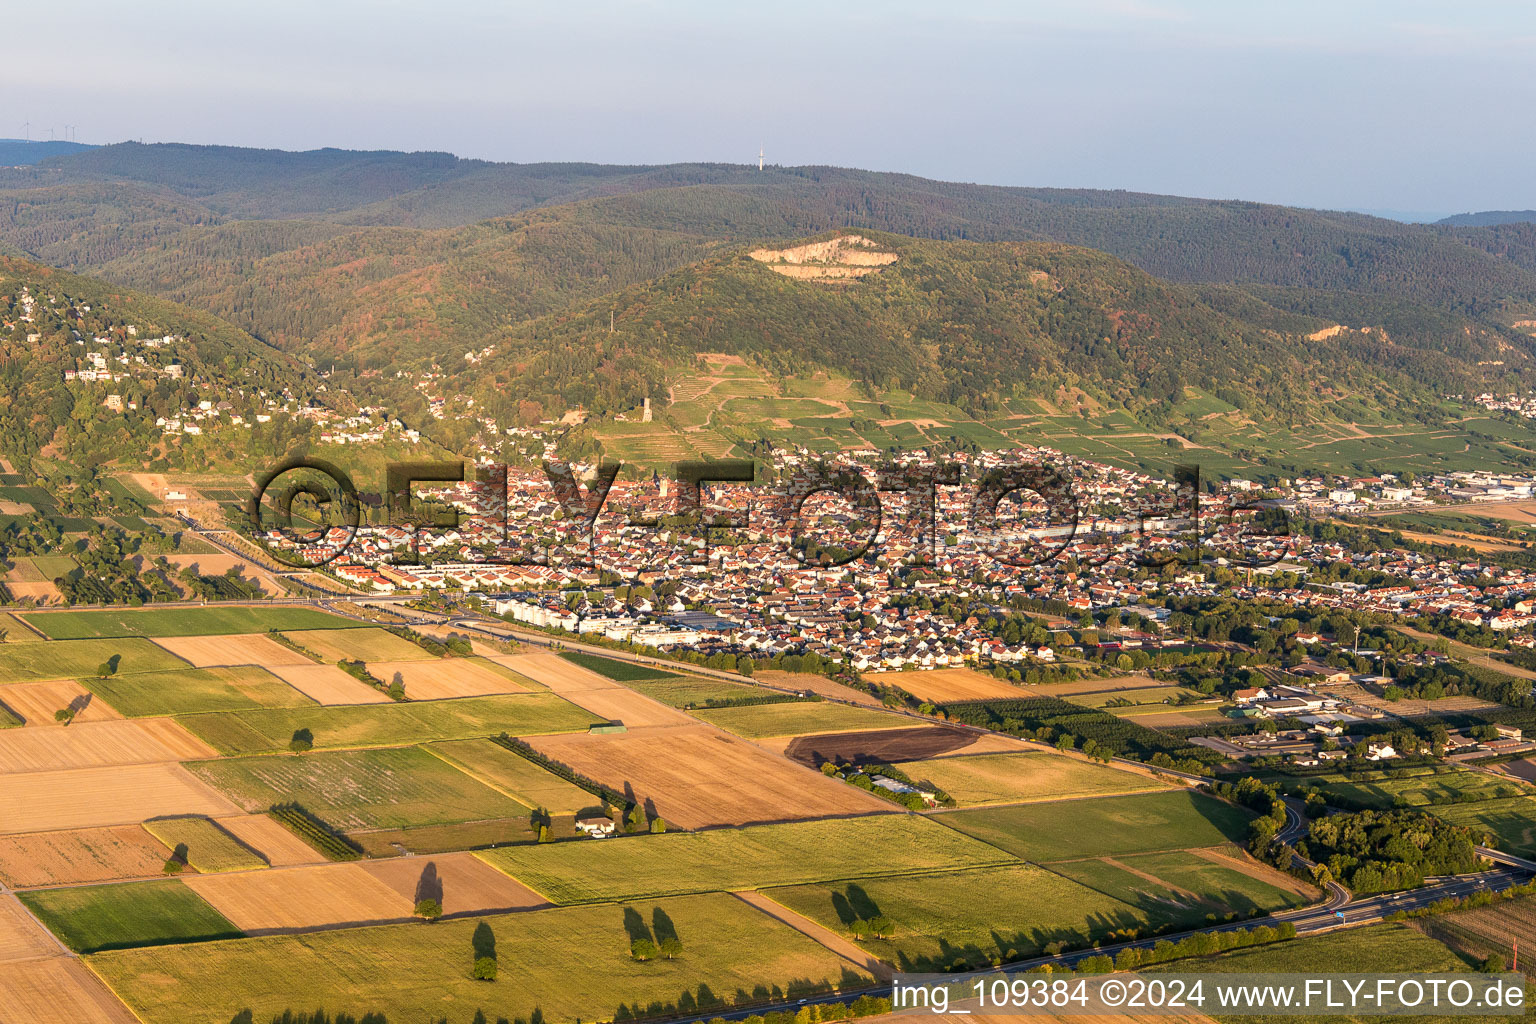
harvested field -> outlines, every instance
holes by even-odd
[[[540,896],[470,853],[451,853],[428,857],[394,858],[364,862],[360,867],[413,905],[422,897],[438,898],[446,915],[522,910],[551,905]]]
[[[72,679],[43,682],[11,684],[0,687],[0,704],[19,716],[27,726],[60,727],[54,716],[57,711],[66,707],[75,707],[77,712],[72,724],[80,724],[121,719],[121,715],[101,700],[94,699],[92,694]]]
[[[596,796],[548,771],[529,760],[488,739],[470,739],[430,744],[426,749],[471,775],[531,808],[544,808],[555,814],[571,814],[601,802]]]
[[[197,667],[252,665],[267,667],[279,665],[307,665],[314,664],[309,658],[282,645],[262,634],[228,634],[222,635],[171,637],[158,638],[155,642],[177,656]]]
[[[184,883],[242,931],[252,935],[331,926],[400,921],[411,917],[414,904],[357,864],[342,863],[217,875],[202,875],[186,878]]]
[[[709,726],[697,725],[636,729],[620,734],[584,734],[528,738],[540,752],[622,792],[628,786],[672,826],[696,828],[889,811],[894,807],[889,802],[795,764]]]
[[[592,714],[595,720],[619,720],[632,727],[691,724],[695,721],[686,714],[556,655],[543,652],[499,657],[490,660],[532,679]]]
[[[1004,853],[917,815],[893,814],[664,835],[614,841],[516,845],[475,854],[557,903],[576,903],[715,891],[730,891],[880,875],[913,874],[1018,862]],[[879,851],[878,856],[860,857],[849,853],[856,850]]]
[[[707,701],[714,700],[718,701],[761,696],[766,691],[747,685],[734,683],[712,678],[675,676],[643,680],[627,681],[624,685],[645,695],[674,707],[685,707],[689,705],[703,706]]]
[[[319,655],[328,662],[343,660],[420,661],[435,660],[433,656],[414,643],[376,627],[284,631],[285,636]]]
[[[936,703],[998,698],[1017,698],[1027,695],[1022,688],[988,674],[965,668],[949,668],[929,671],[904,673],[879,677],[880,681],[896,686],[921,700]]]
[[[370,704],[391,703],[391,698],[334,666],[311,663],[307,661],[303,664],[281,665],[273,666],[271,672],[302,694],[323,705]]]
[[[4,631],[4,636],[0,643],[12,643],[35,642],[45,639],[37,632],[25,624],[25,622],[8,612],[0,612],[0,630]]]
[[[607,689],[620,688],[616,682],[581,667],[557,655],[545,652],[532,651],[528,653],[488,656],[490,660],[549,687],[554,692],[565,694],[592,689]]]
[[[425,824],[439,824],[520,816],[526,820],[527,808],[418,747],[317,752],[301,756],[251,757],[198,762],[188,766],[191,772],[228,794],[249,812],[262,811],[275,804],[294,800],[333,826],[343,829],[400,827]]]
[[[822,734],[794,739],[785,749],[785,756],[811,768],[817,768],[823,761],[892,763],[920,760],[966,749],[975,744],[984,734],[950,726],[923,725],[907,728]]]
[[[268,864],[275,867],[325,863],[328,859],[270,816],[263,813],[215,818],[218,825],[245,845],[257,851]]]
[[[152,764],[53,772],[38,772],[7,776],[0,788],[0,834],[14,834],[140,822],[161,815],[183,813],[231,814],[239,812],[234,805],[175,764]]]
[[[368,662],[368,671],[388,683],[393,683],[398,674],[405,687],[406,696],[412,700],[431,700],[499,694],[530,692],[530,688],[517,682],[513,674],[501,666],[478,658],[454,658],[428,661],[390,661]]]
[[[128,717],[144,717],[224,711],[306,706],[314,704],[309,698],[263,668],[251,665],[123,674],[109,677],[83,679],[82,684]]]
[[[41,772],[111,765],[126,765],[178,761],[212,756],[215,752],[172,720],[152,719],[143,721],[113,721],[75,724],[62,729],[11,729],[0,732],[0,773]]]
[[[186,861],[192,868],[201,873],[259,869],[267,866],[267,862],[210,819],[198,815],[151,819],[143,824],[144,830],[178,853],[185,853]]]
[[[831,699],[848,701],[875,707],[882,707],[880,699],[862,691],[834,682],[819,674],[789,672],[773,670],[755,672],[753,678],[769,685],[809,691]]]
[[[0,1024],[139,1024],[139,1020],[81,961],[60,956],[50,959],[8,964],[0,974]]]
[[[59,640],[101,637],[171,637],[245,633],[270,629],[320,631],[352,626],[350,621],[314,609],[299,607],[275,607],[259,604],[220,603],[210,606],[165,608],[81,610],[22,614],[26,621],[50,637]]]
[[[117,672],[141,672],[184,669],[187,664],[145,639],[128,638],[107,640],[76,640],[41,643],[21,643],[0,645],[0,683],[24,682],[95,676],[99,666],[115,657]]]
[[[1220,915],[1235,910],[1244,916],[1296,907],[1317,896],[1315,890],[1302,891],[1292,878],[1253,863],[1245,870],[1234,859],[1204,857],[1197,851],[1169,851],[1158,853],[1109,857],[1052,864],[1052,870],[1091,888],[1157,914],[1162,920],[1185,926],[1198,925],[1210,912]]]
[[[171,851],[137,825],[124,825],[89,829],[67,830],[0,837],[0,879],[5,885],[15,888],[112,881],[159,875]]]
[[[748,739],[828,733],[842,733],[853,730],[881,730],[890,728],[903,720],[885,711],[821,701],[807,701],[712,709],[699,709],[693,712],[695,716]]]
[[[30,599],[38,605],[63,604],[63,597],[54,582],[29,582],[7,581],[5,585],[15,600],[20,601]]]
[[[30,916],[13,895],[0,893],[0,965],[8,965],[17,961],[58,954],[60,950],[50,934]],[[0,976],[10,967],[0,968]],[[0,1005],[0,1013],[4,1013],[4,1007]]]
[[[1121,770],[1081,758],[1041,751],[1021,751],[1017,752],[945,757],[906,763],[900,767],[915,781],[928,783],[949,794],[961,806],[1063,799],[1088,796],[1113,795],[1168,788],[1146,775]]]

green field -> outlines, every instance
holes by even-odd
[[[253,606],[208,606],[153,609],[113,609],[23,613],[25,620],[53,639],[72,639],[133,636],[150,637],[194,636],[262,632],[272,629],[306,629],[321,630],[351,627],[353,621],[304,607]]]
[[[7,683],[94,676],[99,665],[117,657],[117,672],[147,672],[187,669],[187,663],[147,640],[138,638],[74,640],[0,645],[0,683]]]
[[[952,756],[904,763],[899,767],[916,782],[931,784],[951,796],[959,806],[1058,799],[1167,789],[1166,785],[1144,775],[1070,757],[1038,751],[1019,752]]]
[[[190,816],[149,820],[143,824],[144,829],[175,852],[185,844],[187,863],[201,873],[209,873],[263,868],[269,866],[264,859],[211,820],[203,817]]]
[[[1091,708],[1104,708],[1112,702],[1118,700],[1128,701],[1132,705],[1164,705],[1182,695],[1188,698],[1203,699],[1201,695],[1196,691],[1176,686],[1159,686],[1142,688],[1066,695],[1063,699]]]
[[[270,708],[315,707],[314,701],[264,669],[252,666],[238,666],[229,668],[183,669],[175,671],[127,673],[104,678],[82,677],[79,682],[124,715],[130,717],[156,716]]]
[[[1166,920],[1168,915],[1151,914],[1037,866],[1014,865],[951,873],[888,877],[770,889],[765,894],[775,901],[845,936],[853,920],[884,916],[896,926],[890,939],[869,939],[861,944],[880,958],[907,971],[938,972],[960,966],[979,968],[999,958],[1010,960],[1036,955],[1049,944],[1060,941],[1070,948],[1086,946],[1116,929],[1145,930]]]
[[[481,852],[480,856],[558,904],[751,888],[1012,862],[1006,855],[915,815],[896,814],[765,825],[747,828],[614,839],[608,841],[513,847]],[[879,851],[873,858],[850,855],[853,850]]]
[[[602,803],[599,798],[490,740],[481,738],[434,743],[425,748],[480,780],[512,797],[529,808],[544,808],[555,814],[570,814]]]
[[[1167,920],[1188,926],[1197,925],[1210,914],[1220,918],[1235,910],[1241,917],[1303,905],[1307,901],[1295,892],[1183,850],[1118,857],[1118,865],[1095,859],[1055,863],[1051,870],[1150,913],[1159,913]]]
[[[17,895],[47,927],[69,947],[80,953],[236,937],[244,934],[178,879],[108,885],[35,890]]]
[[[911,724],[908,720],[882,711],[822,701],[798,701],[785,703],[697,710],[695,716],[745,738],[753,739],[768,737],[903,727]]]
[[[1041,862],[1119,854],[1206,847],[1244,839],[1251,814],[1226,803],[1185,789],[1167,792],[966,810],[934,815],[932,819],[994,845],[1022,859]]]
[[[225,755],[260,753],[286,749],[296,729],[310,728],[315,748],[331,748],[396,745],[443,739],[482,737],[505,732],[515,736],[586,730],[595,716],[548,692],[400,703],[291,708],[189,715],[178,721]]]
[[[284,631],[285,636],[319,655],[326,661],[355,660],[369,662],[394,661],[431,660],[435,657],[412,642],[375,626],[362,628],[322,629],[306,631]]]
[[[232,758],[188,763],[189,770],[255,812],[276,803],[296,801],[334,827],[348,829],[452,823],[514,816],[527,819],[527,808],[418,747],[407,747],[354,751],[313,752],[305,755]]]
[[[678,676],[643,680],[624,681],[627,687],[675,707],[684,707],[690,705],[701,705],[710,700],[729,700],[762,696],[766,691],[747,685],[707,678]]]
[[[8,643],[35,642],[42,640],[40,636],[12,613],[0,612],[0,642]]]
[[[1524,787],[1514,780],[1501,780],[1483,773],[1464,769],[1463,768],[1405,778],[1350,779],[1338,778],[1323,782],[1320,788],[1326,793],[1339,795],[1364,806],[1383,808],[1398,806],[1417,807],[1455,803],[1459,800],[1483,800],[1498,797],[1514,797],[1522,794]]]
[[[1486,800],[1462,804],[1448,804],[1427,808],[1436,816],[1455,824],[1484,829],[1492,833],[1496,840],[1492,845],[1503,851],[1523,856],[1536,856],[1536,796],[1524,796],[1515,798]]]
[[[675,1013],[681,993],[692,1001],[708,991],[707,1002],[787,987],[790,997],[822,986],[863,987],[871,981],[819,944],[730,895],[704,895],[634,905],[563,908],[485,918],[494,931],[502,977],[493,984],[471,980],[470,955],[475,919],[347,929],[296,936],[274,936],[180,948],[121,951],[91,957],[90,965],[149,1024],[225,1023],[242,1009],[253,1009],[256,1021],[266,1021],[288,1008],[311,1010],[321,1003],[333,1013],[383,1012],[390,1021],[447,1020],[464,1024],[482,1007],[489,1018],[529,1019],[537,1012],[551,1022],[614,1019],[621,1003]],[[658,922],[675,930],[685,949],[679,959],[639,962],[630,957],[626,918],[649,930]]]
[[[576,651],[561,651],[561,657],[588,670],[613,680],[624,682],[646,679],[670,678],[674,675],[661,667],[637,664]]]

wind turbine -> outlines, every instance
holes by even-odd
[[[25,122],[23,126],[25,135],[25,141],[30,141],[30,129],[31,125],[29,121]]]
[[[761,172],[764,168],[764,151],[762,147],[760,147],[759,158],[759,169]]]

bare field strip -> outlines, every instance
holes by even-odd
[[[363,870],[414,905],[419,894],[439,899],[445,914],[481,913],[531,909],[550,905],[543,897],[470,853],[465,852],[439,855],[374,860],[361,863]]]
[[[33,918],[13,895],[3,893],[0,897],[0,964],[8,964],[12,962],[59,954],[60,949],[46,929]]]
[[[270,667],[270,671],[294,688],[322,705],[367,704],[390,703],[391,698],[332,665],[315,664],[307,661],[303,664],[275,665]]]
[[[139,1020],[81,961],[60,956],[49,959],[9,964],[0,973],[0,1024],[139,1024]]]
[[[187,877],[184,882],[217,911],[250,936],[287,930],[402,920],[411,917],[414,904],[355,863],[344,863]]]
[[[112,765],[126,765],[187,760],[216,756],[216,752],[175,722],[167,719],[132,720],[75,724],[58,730],[11,729],[0,732],[0,774],[51,771]]]
[[[554,654],[540,652],[527,654],[497,657],[490,660],[530,678],[590,713],[598,720],[617,720],[634,727],[694,724],[695,720],[686,714]]]
[[[229,634],[221,635],[155,638],[153,642],[197,667],[218,667],[238,665],[254,665],[268,668],[279,665],[313,665],[312,660],[260,634]]]
[[[367,663],[369,672],[388,683],[393,683],[397,674],[403,683],[407,697],[413,700],[431,700],[499,694],[532,692],[529,687],[519,683],[499,665],[476,658],[452,658],[430,661],[384,661]]]
[[[246,845],[255,850],[273,867],[281,867],[326,863],[328,859],[266,813],[214,818],[218,825]]]
[[[121,715],[74,680],[53,680],[44,682],[20,683],[0,686],[0,703],[21,717],[27,726],[42,726],[59,727],[54,714],[67,706],[76,706],[77,712],[72,725],[121,719]]]
[[[0,788],[0,835],[136,823],[161,815],[184,813],[227,815],[240,813],[238,808],[177,764],[146,764],[18,774],[6,778]]]
[[[707,725],[634,729],[619,735],[570,734],[529,738],[536,749],[584,774],[619,790],[630,786],[640,800],[653,800],[657,812],[670,824],[685,829],[893,811],[895,805],[844,783],[809,770]]]
[[[284,635],[329,661],[375,659],[389,661],[434,660],[434,656],[410,641],[376,627],[347,628],[293,631],[284,631]]]
[[[0,837],[0,881],[13,888],[113,881],[159,875],[171,851],[137,824],[47,832]]]
[[[888,682],[924,701],[939,703],[998,698],[1016,698],[1028,695],[1021,687],[968,668],[950,668],[927,671],[887,674],[878,678],[882,682]]]

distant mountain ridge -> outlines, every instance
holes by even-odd
[[[0,138],[0,167],[7,167],[32,165],[54,157],[96,148],[90,145],[64,140],[39,141],[18,139]]]
[[[1509,224],[1536,222],[1536,210],[1523,210],[1521,211],[1488,211],[1459,214],[1444,218],[1436,222],[1441,225],[1467,227],[1490,227]]]

